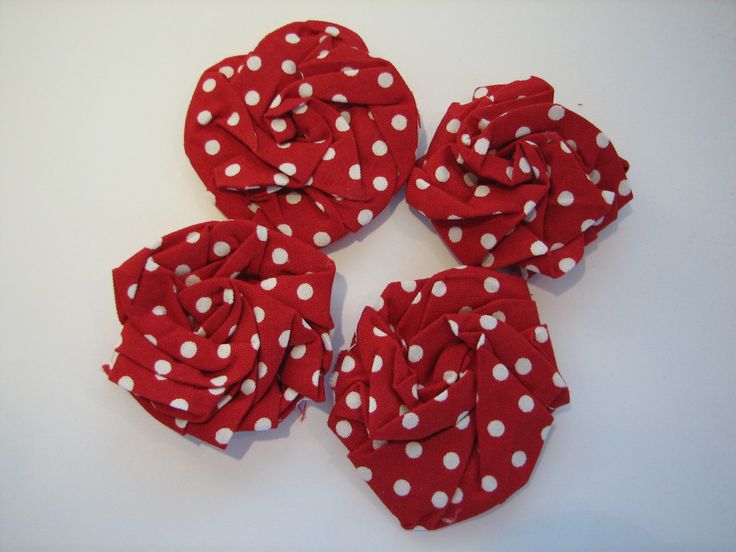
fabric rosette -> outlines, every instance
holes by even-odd
[[[369,307],[362,312],[352,344],[338,359],[335,387],[335,403],[328,424],[349,450],[348,457],[362,477],[406,529],[417,528],[436,529],[472,517],[504,501],[528,481],[553,419],[552,410],[569,402],[569,393],[558,371],[546,326],[541,323],[524,279],[477,267],[460,267],[421,280],[388,284],[375,308]]]
[[[289,24],[267,35],[250,54],[227,58],[204,72],[194,92],[185,122],[185,150],[197,174],[214,195],[218,207],[227,217],[249,219],[320,247],[362,227],[387,206],[393,194],[405,183],[414,163],[418,137],[418,115],[413,95],[395,67],[385,60],[371,56],[361,38],[348,28],[326,22],[310,21]]]
[[[629,164],[620,157],[606,135],[581,116],[553,102],[554,89],[543,80],[533,77],[528,80],[478,88],[469,104],[452,103],[442,120],[426,154],[413,171],[407,193],[407,201],[429,218],[442,239],[463,263],[496,268],[517,265],[532,272],[558,277],[571,270],[583,257],[585,245],[595,240],[599,232],[617,218],[619,210],[633,198],[626,176]]]
[[[150,247],[141,250],[112,272],[118,316],[122,324],[121,340],[111,365],[104,368],[110,380],[127,390],[157,420],[182,434],[189,434],[219,447],[225,448],[236,431],[265,430],[274,427],[290,413],[302,397],[324,401],[323,375],[329,368],[332,354],[329,332],[333,325],[330,314],[330,297],[335,268],[331,260],[313,247],[246,220],[202,223],[169,234]]]

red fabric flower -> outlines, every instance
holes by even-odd
[[[341,353],[335,389],[336,401],[328,423],[349,450],[349,458],[362,476],[405,528],[435,529],[472,517],[504,501],[528,481],[552,420],[551,410],[568,402],[570,396],[557,368],[547,329],[539,320],[536,308],[523,279],[482,269],[461,267],[422,280],[390,284],[384,291],[377,307],[364,309],[350,350]]]
[[[329,305],[335,267],[332,261],[313,247],[246,220],[202,223],[168,234],[158,243],[141,250],[112,272],[118,316],[123,325],[121,341],[111,366],[104,367],[109,379],[127,390],[156,419],[180,433],[189,434],[224,449],[235,431],[265,430],[274,427],[290,413],[302,396],[319,402],[324,400],[323,375],[329,368],[332,354],[328,331],[333,327]]]
[[[572,269],[583,256],[584,246],[594,240],[599,232],[616,219],[619,209],[633,198],[626,176],[629,164],[619,157],[606,135],[582,117],[553,102],[554,89],[543,80],[533,77],[527,80],[476,89],[472,102],[451,105],[436,132],[425,157],[412,173],[406,201],[430,218],[439,235],[463,263],[498,268],[517,264],[530,271],[558,277]]]
[[[361,38],[349,29],[323,21],[294,22],[267,35],[250,54],[227,58],[204,72],[197,86],[185,122],[185,149],[196,172],[214,195],[219,209],[230,218],[245,218],[322,247],[363,226],[385,208],[394,192],[406,181],[416,158],[418,117],[414,97],[394,66],[382,59],[370,56]]]

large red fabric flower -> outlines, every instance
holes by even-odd
[[[443,240],[463,263],[496,268],[518,265],[530,271],[558,277],[572,269],[583,256],[584,246],[594,240],[602,229],[615,220],[620,208],[633,198],[626,176],[629,164],[619,157],[606,135],[584,118],[553,102],[554,89],[543,80],[533,77],[524,81],[478,88],[472,101],[465,104],[453,103],[442,120],[426,154],[412,173],[406,201],[429,217]]]
[[[405,183],[415,161],[418,119],[414,97],[393,64],[371,56],[361,38],[348,28],[323,21],[294,22],[267,35],[250,54],[227,58],[204,72],[194,93],[186,119],[184,147],[196,172],[214,195],[219,209],[230,218],[246,218],[322,247],[363,226],[385,208],[394,192]]]
[[[169,234],[158,243],[141,250],[112,272],[118,316],[123,325],[121,341],[111,366],[104,367],[109,379],[127,390],[157,420],[183,434],[189,434],[217,446],[226,447],[235,431],[270,430],[289,414],[302,396],[317,401],[324,401],[323,375],[329,368],[332,357],[329,330],[333,327],[329,305],[335,266],[331,260],[313,247],[245,220],[201,223]]]
[[[421,280],[389,284],[376,307],[364,309],[350,349],[341,353],[335,388],[335,403],[328,424],[350,451],[348,457],[369,485],[405,528],[435,529],[472,517],[504,501],[528,481],[553,418],[550,412],[569,401],[569,393],[557,368],[547,328],[541,324],[524,279],[474,267],[460,267]]]

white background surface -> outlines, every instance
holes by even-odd
[[[0,550],[95,550],[732,550],[736,548],[736,368],[734,364],[736,239],[736,101],[736,4],[730,2],[401,3],[343,3],[12,2],[0,0],[0,489]],[[572,406],[561,411],[531,483],[500,508],[457,526],[430,533],[405,532],[354,472],[342,446],[325,426],[329,405],[311,406],[303,423],[294,418],[259,441],[241,433],[227,453],[187,440],[158,424],[99,371],[119,339],[109,270],[157,236],[199,221],[221,218],[186,159],[182,145],[183,118],[200,71],[229,55],[247,52],[268,32],[289,21],[309,18],[333,20],[357,30],[375,55],[391,59],[412,87],[430,137],[449,101],[469,98],[475,86],[539,75],[557,87],[557,100],[601,126],[630,163],[635,200],[587,253],[584,262],[561,281],[537,280],[532,285],[543,319],[549,323],[560,366],[572,390]],[[373,301],[388,281],[425,276],[456,264],[437,238],[400,197],[358,235],[327,248],[338,267],[333,311],[338,346],[350,339],[362,306]]]

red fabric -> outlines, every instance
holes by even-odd
[[[389,284],[376,307],[364,309],[350,349],[339,356],[335,387],[336,402],[327,423],[349,450],[349,460],[405,528],[435,529],[472,517],[504,501],[528,480],[552,420],[552,410],[570,401],[568,391],[557,369],[546,326],[542,325],[524,280],[475,267],[460,267],[421,280]]]
[[[553,102],[554,89],[543,80],[533,77],[528,80],[478,88],[472,101],[465,104],[453,103],[439,125],[427,153],[412,173],[406,201],[430,218],[441,238],[463,263],[498,268],[514,265],[553,277],[559,277],[573,268],[582,258],[585,245],[593,241],[601,230],[616,219],[619,209],[633,198],[626,176],[629,164],[619,156],[607,137],[592,124],[575,113]]]
[[[131,392],[134,398],[156,419],[180,433],[189,434],[224,449],[235,431],[265,430],[274,427],[290,413],[302,396],[319,402],[324,400],[323,375],[329,368],[332,357],[329,330],[333,327],[329,305],[335,269],[333,261],[312,247],[247,220],[202,223],[168,234],[159,242],[138,252],[112,272],[118,316],[123,325],[121,341],[111,366],[104,367],[110,380]]]
[[[386,207],[393,194],[406,182],[416,157],[418,117],[414,97],[393,64],[371,56],[359,35],[344,27],[323,21],[294,22],[267,35],[250,54],[227,58],[204,72],[195,90],[187,116],[185,130],[185,149],[195,170],[215,197],[218,208],[228,217],[249,219],[321,247],[361,228]]]

